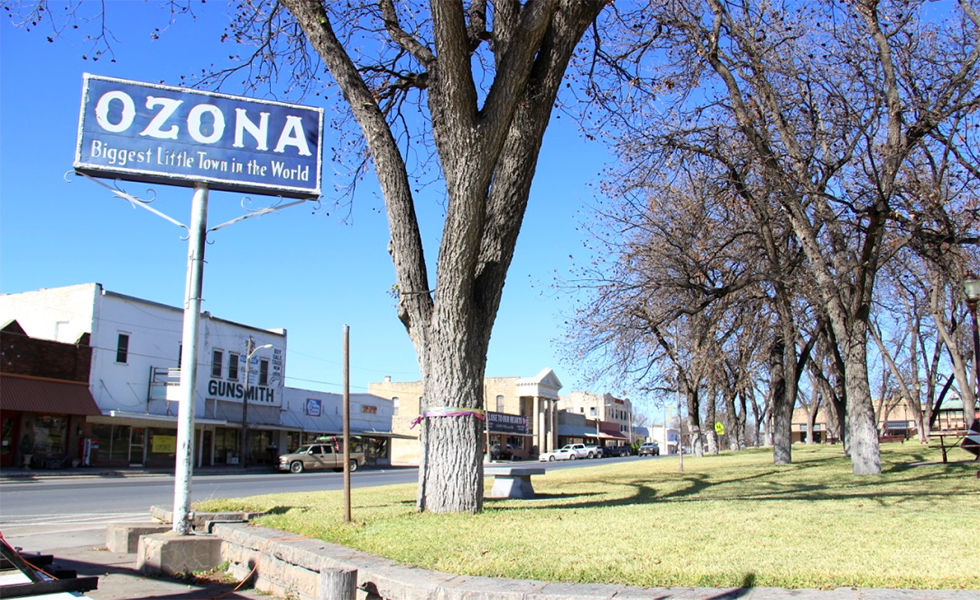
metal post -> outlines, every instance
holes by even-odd
[[[247,422],[250,376],[250,362],[252,354],[253,339],[250,335],[246,342],[245,365],[245,377],[240,442],[240,463],[243,468],[247,468],[247,442],[248,426]]]
[[[183,321],[180,384],[181,394],[179,401],[173,515],[173,531],[181,536],[192,533],[190,504],[191,482],[193,467],[193,442],[197,369],[198,360],[197,343],[200,320],[200,311],[203,281],[204,252],[206,242],[208,198],[208,188],[206,184],[195,184],[188,244],[188,258]]]
[[[349,326],[344,324],[343,347],[343,456],[344,465],[343,472],[345,523],[350,523],[352,519],[351,512],[350,454],[350,406],[349,383]]]
[[[683,440],[682,413],[683,408],[682,401],[682,396],[679,388],[678,393],[678,447],[679,469],[680,473],[684,471],[683,456],[684,452],[683,447]]]
[[[973,402],[976,403],[976,398],[980,397],[980,332],[978,332],[977,307],[977,300],[968,301],[967,304],[973,320],[973,335],[974,355],[975,377],[974,388],[975,396]],[[965,427],[969,428],[971,423],[967,422],[968,412],[964,400],[964,421]]]

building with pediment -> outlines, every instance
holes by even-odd
[[[558,447],[558,393],[562,385],[553,370],[546,368],[531,378],[507,377],[491,377],[484,380],[484,407],[486,411],[484,451],[495,446],[508,449],[515,459],[532,459],[542,452],[551,451]],[[408,436],[418,436],[418,427],[414,425],[421,413],[423,394],[421,381],[397,382],[386,376],[384,381],[369,384],[369,394],[392,401],[392,433]],[[418,440],[391,439],[391,464],[402,465],[418,465],[422,448]]]

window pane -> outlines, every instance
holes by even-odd
[[[238,366],[240,358],[239,354],[235,353],[229,353],[228,378],[229,380],[236,381],[238,380],[239,374]]]
[[[258,385],[263,386],[268,385],[269,369],[269,361],[266,359],[260,359],[259,381]]]
[[[211,371],[211,376],[214,378],[220,378],[222,373],[222,369],[223,353],[221,350],[213,350],[212,366]]]
[[[129,335],[124,333],[118,333],[116,361],[118,363],[128,363],[128,353]]]

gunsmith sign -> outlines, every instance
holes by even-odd
[[[320,193],[323,115],[322,109],[103,77],[85,74],[74,169],[95,177],[107,177],[190,186],[205,182],[211,189],[269,194],[300,198],[318,197]]]

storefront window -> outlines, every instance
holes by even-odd
[[[110,446],[108,450],[108,459],[114,461],[129,461],[130,427],[117,425],[112,427],[112,432],[110,440]]]
[[[365,457],[368,463],[375,464],[378,459],[385,459],[389,458],[389,440],[385,438],[368,438],[365,453]]]
[[[91,443],[92,445],[90,459],[90,464],[95,465],[99,465],[101,460],[105,459],[109,456],[112,437],[112,426],[107,424],[93,424],[91,431]]]
[[[149,451],[147,459],[150,464],[170,464],[175,460],[177,443],[176,430],[171,429],[149,428]]]
[[[68,419],[64,417],[45,415],[37,415],[33,421],[33,430],[31,434],[34,440],[34,453],[42,456],[55,457],[64,455],[66,452],[67,430]]]
[[[253,429],[249,431],[248,439],[249,449],[249,462],[262,463],[269,461],[269,455],[268,447],[271,443],[271,434],[267,431],[258,431]]]
[[[225,428],[217,428],[215,432],[215,455],[214,460],[216,464],[226,464],[229,457],[237,457],[239,449],[240,430]]]

